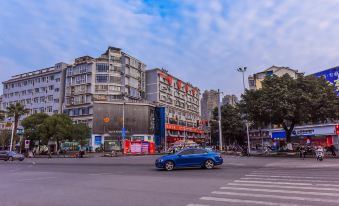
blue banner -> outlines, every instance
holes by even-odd
[[[155,143],[157,146],[161,145],[163,139],[164,142],[165,136],[165,107],[156,107],[155,110],[155,136],[154,134],[155,139]]]
[[[319,77],[323,77],[330,83],[335,86],[335,91],[336,89],[337,96],[339,96],[339,67],[333,67],[335,68],[328,69],[314,74],[314,76]]]

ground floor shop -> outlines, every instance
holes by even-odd
[[[321,146],[325,148],[329,147],[334,146],[338,152],[339,147],[339,143],[338,124],[323,124],[321,125],[314,125],[298,126],[292,131],[291,140],[292,146],[294,150],[299,146],[305,146],[316,147]],[[286,140],[286,134],[284,130],[278,129],[274,129],[276,130],[272,130],[272,146],[278,149],[282,148],[287,147]]]

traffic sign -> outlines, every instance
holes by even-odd
[[[110,118],[108,117],[106,117],[103,119],[104,123],[109,123],[110,122]]]
[[[122,128],[122,138],[125,139],[126,135],[126,128]]]
[[[29,149],[30,141],[31,140],[25,140],[25,149]]]

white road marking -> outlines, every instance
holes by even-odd
[[[303,191],[289,190],[279,190],[269,189],[255,188],[237,187],[220,187],[220,189],[225,190],[232,190],[249,191],[265,192],[272,193],[280,193],[293,194],[297,194],[312,195],[325,196],[338,197],[339,195],[338,193],[320,192]]]
[[[186,205],[187,206],[209,206],[211,205],[199,204],[191,204],[193,203]]]
[[[91,173],[88,175],[95,175],[93,176],[98,175],[112,175],[112,173]]]
[[[240,180],[236,180],[233,182],[246,183],[257,183],[268,184],[287,185],[297,185],[306,186],[310,186],[313,184],[309,183],[300,183],[284,182],[278,182],[262,181],[254,181]]]
[[[318,202],[337,203],[339,203],[339,199],[331,200],[333,199],[315,198],[306,197],[288,196],[272,195],[262,194],[244,193],[232,192],[214,191],[213,190],[212,194],[228,195],[239,196],[251,197],[268,198],[284,199],[289,200],[296,200],[307,201]]]
[[[261,173],[256,172],[252,172],[252,173],[249,174],[252,175],[264,175],[268,176],[273,175],[280,175],[282,176],[291,175],[291,173],[285,173],[275,172],[277,173],[273,172],[272,173],[270,172],[259,172]],[[314,176],[314,178],[322,177],[323,178],[329,178],[333,177],[334,174],[322,175],[317,174],[313,174]],[[301,173],[293,173],[294,176],[298,177],[302,177],[305,175]]]
[[[285,175],[287,176],[271,175],[253,175],[249,174],[251,175],[246,175],[244,176],[251,177],[266,177],[281,178],[293,178],[308,179],[313,179],[318,178],[316,179],[320,179],[322,178],[315,177],[305,176],[307,177],[303,176],[305,177],[299,176],[289,176]],[[330,178],[333,179],[339,179],[339,178]]]
[[[244,177],[239,179],[246,180],[261,180],[278,181],[284,181],[301,182],[307,182],[307,181],[311,182],[315,182],[326,183],[327,182],[339,184],[339,181],[323,180],[314,180],[306,179],[302,180],[294,179],[288,179],[274,178],[270,178],[254,177]]]
[[[288,204],[283,203],[279,203],[263,201],[246,200],[236,199],[225,198],[211,197],[203,197],[199,198],[202,200],[213,201],[223,202],[240,203],[256,204],[261,205],[278,206],[302,206],[299,204],[292,204],[288,203]]]
[[[54,179],[58,177],[38,177],[36,178],[29,178],[18,180],[21,181],[35,181],[39,180]]]
[[[323,191],[339,191],[339,188],[320,188],[315,186],[313,187],[300,187],[292,186],[270,185],[253,184],[239,183],[228,183],[228,185],[239,186],[259,187],[274,188],[294,189],[314,190]]]

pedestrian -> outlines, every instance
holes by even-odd
[[[336,157],[335,149],[334,145],[331,145],[330,148],[329,148],[331,152],[333,157]]]

